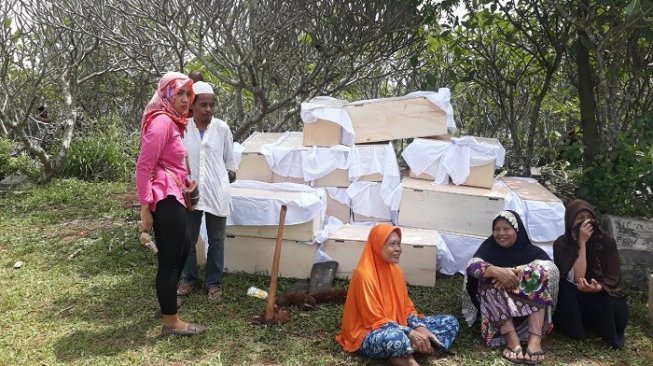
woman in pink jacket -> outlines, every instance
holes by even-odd
[[[185,162],[186,152],[183,142],[183,135],[186,129],[188,109],[193,99],[192,80],[180,73],[168,72],[161,78],[156,92],[144,110],[141,125],[141,149],[136,166],[136,184],[140,204],[141,230],[148,233],[153,227],[158,251],[158,268],[156,276],[156,292],[163,316],[162,335],[195,335],[205,332],[205,327],[185,322],[180,319],[177,313],[176,287],[191,244],[187,227],[187,214],[182,192],[189,178]]]

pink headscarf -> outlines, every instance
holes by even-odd
[[[176,112],[173,106],[174,100],[180,88],[188,85],[192,94],[192,80],[182,73],[174,72],[167,72],[159,81],[157,90],[144,110],[141,122],[141,138],[149,125],[155,117],[161,114],[165,114],[172,119],[179,129],[183,137],[187,124],[187,112],[181,115]],[[189,100],[192,102],[194,93]]]

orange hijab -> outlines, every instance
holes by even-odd
[[[381,251],[387,239],[394,230],[401,238],[400,228],[387,224],[378,224],[372,228],[360,259],[352,276],[343,313],[341,333],[335,338],[347,352],[355,352],[360,348],[364,339],[370,331],[377,329],[390,322],[407,325],[407,319],[410,314],[418,314],[413,303],[408,296],[408,292],[403,272],[399,266],[385,261],[381,255]]]

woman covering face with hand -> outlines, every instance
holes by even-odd
[[[192,82],[188,77],[180,73],[171,72],[165,74],[159,82],[157,90],[145,109],[141,123],[141,149],[136,165],[136,184],[141,210],[141,231],[146,232],[154,229],[158,254],[158,267],[156,277],[156,292],[163,316],[162,334],[185,335],[194,335],[204,332],[204,327],[182,321],[177,314],[176,287],[191,244],[187,227],[187,213],[183,196],[183,190],[188,178],[187,168],[185,164],[186,151],[182,140],[186,127],[188,109],[193,99]]]
[[[552,330],[551,321],[559,275],[557,269],[546,253],[540,248],[532,244],[519,215],[513,211],[506,210],[499,213],[492,222],[493,234],[484,241],[470,261],[466,270],[466,283],[463,295],[463,314],[471,327],[480,312],[481,318],[481,331],[484,343],[488,347],[505,346],[501,353],[503,357],[515,363],[537,364],[544,360],[544,352],[541,346],[541,338]],[[526,347],[522,349],[521,342],[526,342]]]
[[[408,291],[404,275],[398,264],[401,253],[401,233],[400,228],[387,224],[378,224],[372,228],[357,266],[352,276],[343,313],[341,332],[336,338],[346,352],[356,352],[367,357],[379,359],[389,359],[390,365],[418,365],[413,356],[415,352],[426,354],[443,353],[448,350],[457,334],[459,326],[455,317],[451,315],[424,316],[418,313],[408,295]]]
[[[629,311],[621,281],[620,259],[615,240],[598,228],[592,206],[584,200],[575,200],[567,205],[565,213],[565,233],[554,242],[554,260],[565,280],[561,281],[558,307],[554,315],[554,323],[557,329],[570,337],[579,339],[584,337],[586,330],[592,330],[604,339],[614,348],[623,348],[625,343],[625,328],[628,321]]]

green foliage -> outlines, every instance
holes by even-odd
[[[566,137],[564,138],[562,146],[560,147],[559,158],[570,163],[573,166],[578,166],[582,164],[583,150],[582,137],[582,133],[579,127],[576,127],[569,132],[568,132]]]
[[[13,151],[13,144],[10,140],[6,139],[0,139],[0,179],[9,174],[7,171],[10,163],[11,155]]]
[[[617,135],[615,146],[605,154],[594,159],[593,165],[585,169],[582,187],[579,192],[581,196],[595,203],[601,211],[619,215],[639,216],[650,217],[653,212],[653,195],[651,191],[653,187],[653,113],[648,115],[636,121],[633,126]]]
[[[139,146],[137,135],[129,135],[124,128],[116,123],[112,123],[103,130],[92,131],[86,136],[72,141],[70,154],[60,172],[61,177],[75,177],[87,181],[129,181],[133,176],[134,168]]]
[[[10,175],[27,175],[31,180],[36,181],[41,174],[42,171],[38,163],[23,153],[15,154],[15,147],[12,141],[7,139],[0,139],[0,179]]]

